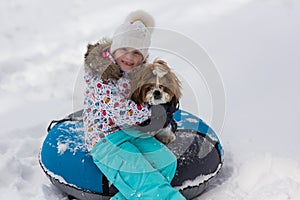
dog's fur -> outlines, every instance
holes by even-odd
[[[130,98],[138,104],[146,103],[150,105],[157,105],[169,102],[175,108],[177,108],[182,94],[181,91],[181,84],[179,80],[175,74],[171,70],[165,61],[161,60],[156,60],[151,64],[145,64],[139,71],[135,73],[132,79],[131,86],[131,91],[133,91]],[[173,132],[168,128],[163,128],[152,134],[163,143],[167,144],[175,140],[175,136]]]
[[[181,86],[180,82],[174,73],[171,71],[166,62],[159,60],[154,61],[152,64],[144,64],[148,61],[144,59],[143,66],[133,75],[131,88],[133,92],[130,98],[135,101],[137,104],[148,103],[156,104],[169,102],[176,108],[179,102],[179,98],[181,97]],[[121,77],[121,73],[120,68],[113,63],[109,58],[102,56],[102,53],[106,51],[110,48],[111,44],[111,39],[104,38],[95,44],[89,44],[87,48],[87,52],[85,54],[85,71],[94,76],[102,77],[100,78],[105,79],[110,79],[119,80]],[[163,77],[159,78],[159,92],[169,94],[164,96],[165,97],[164,101],[160,100],[153,102],[149,102],[149,98],[147,99],[147,92],[149,97],[153,96],[148,92],[152,89],[153,93],[156,85],[157,80],[157,76],[152,73],[155,67],[163,71],[168,72]],[[155,133],[157,138],[164,143],[169,143],[175,139],[175,135],[170,130],[166,129],[161,129]]]

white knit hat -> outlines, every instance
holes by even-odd
[[[154,27],[154,20],[151,15],[141,10],[139,10],[129,14],[122,25],[117,28],[113,36],[112,41],[111,48],[111,52],[114,53],[117,49],[126,47],[130,47],[139,50],[142,54],[145,60],[148,56],[148,49],[151,43],[151,37],[152,29],[150,28]]]

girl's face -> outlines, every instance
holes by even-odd
[[[142,62],[143,58],[143,56],[138,50],[131,48],[127,47],[125,48],[121,48],[116,50],[113,56],[114,56],[116,62],[120,67],[122,71],[127,72],[134,68],[135,67],[139,66]]]

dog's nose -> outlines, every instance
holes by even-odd
[[[159,90],[155,90],[153,93],[154,99],[160,99],[161,97],[161,92]]]

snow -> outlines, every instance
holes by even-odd
[[[197,177],[193,180],[187,180],[183,182],[181,186],[176,187],[176,189],[181,190],[185,189],[185,188],[198,186],[203,183],[213,178],[218,173],[222,166],[222,164],[219,164],[219,165],[215,172],[207,175],[202,175]]]
[[[187,118],[187,121],[194,123],[197,123],[199,121],[197,119],[189,118]]]
[[[255,200],[277,200],[300,199],[300,162],[298,117],[300,113],[299,77],[300,28],[298,24],[300,17],[300,3],[295,0],[237,0],[183,1],[125,1],[113,5],[110,1],[82,0],[67,1],[49,0],[45,1],[31,0],[26,1],[16,0],[0,2],[0,103],[1,107],[0,120],[0,199],[22,200],[26,199],[41,200],[67,200],[66,196],[53,187],[39,165],[38,158],[40,147],[46,135],[46,128],[52,119],[59,119],[79,109],[81,100],[78,96],[82,94],[80,85],[83,57],[87,44],[97,42],[102,36],[111,36],[114,30],[129,12],[138,8],[144,9],[153,14],[159,27],[174,30],[187,36],[203,46],[215,63],[224,83],[226,96],[226,116],[224,125],[220,135],[224,149],[225,162],[219,174],[208,190],[196,199],[215,200],[219,199],[230,200],[240,199]],[[198,80],[199,84],[185,82],[183,86],[189,90],[184,91],[184,97],[181,104],[182,108],[198,115],[209,124],[214,112],[210,94],[203,80]],[[195,79],[195,74],[190,75],[188,70],[181,70],[172,59],[166,59],[176,71],[182,73],[181,79],[188,75],[191,81]],[[67,147],[62,144],[60,149],[62,153]],[[158,51],[155,56],[163,58]]]
[[[254,199],[262,200],[269,199],[274,199],[278,200],[289,199],[300,199],[300,179],[299,174],[300,170],[299,161],[289,158],[285,158],[267,153],[265,154],[259,154],[252,157],[247,161],[237,166],[232,166],[231,168],[232,172],[231,177],[222,184],[202,195],[202,199]]]
[[[45,173],[55,179],[59,181],[59,182],[63,184],[67,184],[71,186],[76,186],[71,184],[70,184],[62,177],[52,172],[48,169],[42,164],[41,164],[44,171],[45,169]]]
[[[69,147],[68,143],[60,143],[59,141],[58,146],[58,152],[59,154],[63,154],[68,148]]]

